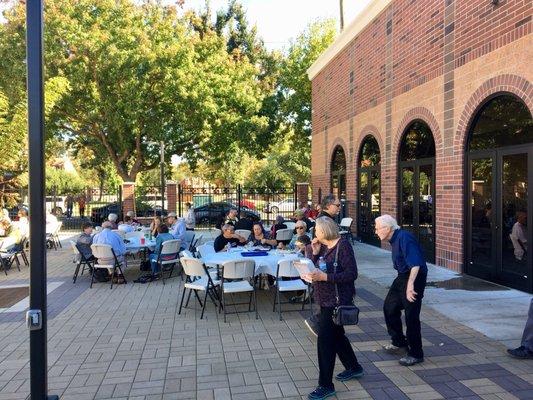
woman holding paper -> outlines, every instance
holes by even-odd
[[[334,385],[332,380],[336,356],[337,354],[345,369],[334,377],[339,381],[345,381],[363,376],[364,372],[362,367],[358,362],[354,352],[342,326],[334,324],[332,316],[337,302],[335,285],[337,285],[339,305],[352,305],[355,292],[354,282],[358,275],[356,262],[353,249],[348,240],[340,237],[337,224],[329,217],[319,217],[316,221],[316,236],[311,243],[312,254],[311,258],[315,265],[322,256],[326,263],[325,271],[316,268],[308,276],[313,281],[315,303],[320,306],[316,328],[319,372],[319,378],[318,387],[307,397],[312,400],[323,399],[335,395]],[[308,327],[313,324],[306,320]]]

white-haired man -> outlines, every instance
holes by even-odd
[[[94,244],[105,244],[111,246],[119,262],[123,262],[126,266],[125,259],[126,248],[123,240],[117,233],[112,231],[112,226],[111,221],[105,221],[102,225],[102,231],[95,235],[92,242]],[[113,263],[115,260],[99,260],[99,264]],[[123,278],[121,277],[116,281],[119,283],[123,283]]]
[[[392,343],[384,346],[384,350],[391,354],[399,354],[407,351],[406,355],[399,360],[401,365],[410,366],[423,362],[424,358],[421,335],[420,316],[421,305],[427,277],[427,266],[420,246],[413,235],[409,232],[400,228],[396,220],[391,215],[383,215],[375,219],[375,232],[382,241],[387,240],[391,243],[393,267],[397,270],[398,275],[392,284],[385,299],[383,309],[388,332],[391,337]],[[405,311],[406,329],[406,335],[404,335],[401,318],[401,310]]]
[[[118,227],[117,223],[118,217],[118,215],[114,213],[110,213],[108,216],[108,220],[111,224],[111,229],[117,229]]]

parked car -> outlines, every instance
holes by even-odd
[[[120,210],[119,203],[115,202],[114,203],[110,203],[100,207],[92,208],[91,213],[91,221],[95,224],[100,224],[105,221],[110,213],[120,214]],[[166,215],[168,210],[161,210],[161,207],[153,207],[148,204],[140,202],[136,202],[136,216],[141,217],[149,217],[155,215]]]
[[[223,216],[227,214],[230,208],[238,208],[235,204],[228,202],[212,202],[203,205],[194,209],[196,223],[200,225],[216,225],[222,220]],[[255,211],[251,210],[246,207],[241,207],[241,211],[254,221],[259,221],[261,216]]]
[[[267,204],[264,209],[264,212],[276,214],[280,212],[289,213],[291,213],[295,211],[295,203],[293,198],[288,198],[278,202],[273,202],[267,203]]]
[[[252,200],[246,199],[242,198],[239,204],[240,204],[241,208],[247,208],[251,210],[255,210],[256,209],[256,205],[255,204]],[[237,199],[233,198],[225,200],[225,201],[233,204],[238,204]]]

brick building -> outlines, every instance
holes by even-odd
[[[354,218],[354,228],[363,241],[380,246],[373,232],[373,220],[380,212],[394,215],[402,226],[414,232],[422,243],[427,259],[439,265],[528,291],[533,293],[533,257],[527,247],[533,237],[533,206],[533,195],[527,189],[533,182],[533,38],[531,34],[532,0],[375,0],[344,30],[307,72],[312,82],[312,170],[313,200],[330,191],[345,199],[349,216]]]

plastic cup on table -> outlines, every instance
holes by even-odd
[[[145,239],[146,238],[142,237],[140,239],[140,244],[143,245],[145,244]]]

